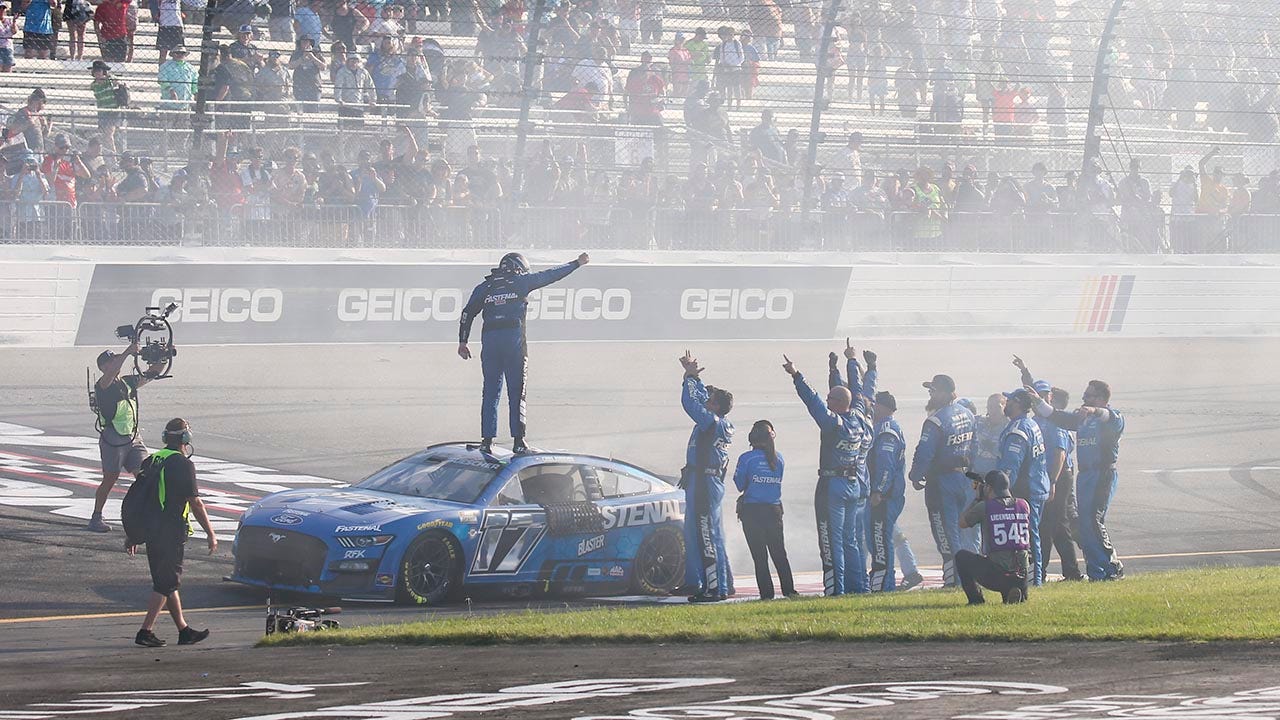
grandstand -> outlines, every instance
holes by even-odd
[[[91,183],[69,204],[50,191],[33,218],[10,181],[0,220],[17,241],[68,242],[458,246],[569,245],[746,249],[1158,251],[1260,250],[1267,248],[1271,224],[1265,201],[1238,210],[1240,182],[1259,196],[1274,183],[1276,21],[1262,2],[1126,2],[1109,59],[1100,124],[1103,152],[1097,169],[1080,175],[1098,40],[1111,0],[922,0],[912,3],[838,0],[828,55],[817,58],[826,3],[761,0],[586,0],[568,8],[548,8],[540,32],[542,61],[527,92],[518,83],[534,9],[515,1],[478,8],[495,30],[474,37],[451,34],[466,25],[467,3],[451,3],[454,20],[423,17],[441,8],[408,3],[408,26],[389,25],[398,53],[427,37],[433,82],[421,103],[375,102],[357,119],[339,112],[331,71],[321,72],[321,101],[211,102],[214,121],[203,147],[194,148],[189,111],[162,108],[155,20],[141,7],[130,62],[110,62],[112,75],[129,86],[130,108],[116,148],[151,158],[147,198],[125,202]],[[44,113],[78,150],[100,131],[89,69],[101,53],[91,22],[83,60],[51,59],[23,59],[19,32],[14,71],[0,74],[0,117],[17,112],[37,86],[48,96]],[[300,149],[307,199],[286,204],[273,194],[246,191],[236,203],[220,202],[206,163],[234,110],[243,123],[230,139],[230,176],[238,176],[251,148],[263,148],[269,169],[290,146]],[[382,187],[369,202],[321,192],[330,163],[358,171],[362,153],[370,153]],[[731,28],[730,56],[742,32],[779,21],[783,42],[772,60],[763,37],[753,42],[759,68],[733,70],[716,30]],[[654,102],[628,86],[644,52],[665,89],[659,123],[638,120],[632,104]],[[1200,208],[1199,160],[1214,147],[1229,207]],[[706,65],[674,66],[673,36],[694,37],[697,27],[707,30]],[[1197,172],[1195,217],[1187,218],[1171,185],[1187,165]],[[294,43],[270,39],[267,17],[256,20],[255,52],[294,55]],[[566,109],[565,96],[598,69],[610,87],[577,90],[594,103]],[[198,51],[202,8],[188,8],[185,45]],[[1124,196],[1126,168],[1137,159],[1143,179],[1137,199]],[[531,98],[525,157],[518,158],[520,101]],[[805,207],[806,149],[816,139],[817,164]],[[935,181],[943,200],[934,207],[910,195]],[[705,77],[713,92],[690,100],[680,90]],[[1052,203],[1035,203],[1028,185],[1053,186]],[[637,31],[659,13],[663,31],[656,41]],[[390,5],[357,4],[356,9],[376,21]],[[738,78],[759,77],[748,97],[736,98]],[[354,53],[369,59],[380,37],[370,34]],[[976,189],[986,205],[960,202],[966,188]],[[777,133],[754,131],[769,110]],[[817,73],[831,76],[815,109]],[[114,173],[118,160],[107,147],[100,162]],[[270,11],[296,12],[293,2],[279,0]],[[178,198],[168,191],[175,174],[184,177]],[[561,21],[582,35],[565,42]],[[914,171],[931,167],[933,179],[919,181]],[[852,133],[861,133],[857,154],[849,152]],[[390,157],[378,156],[381,141],[391,141]],[[215,43],[235,40],[220,27]],[[332,36],[321,42],[326,64]],[[1032,176],[1038,162],[1048,177]]]

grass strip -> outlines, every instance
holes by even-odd
[[[1029,603],[1005,607],[992,592],[985,606],[967,607],[964,593],[949,590],[717,604],[594,608],[567,612],[524,611],[485,616],[440,618],[393,624],[371,625],[320,633],[274,635],[259,642],[260,646],[397,644],[402,645],[445,645],[819,641],[977,641],[1138,640],[1165,641],[1272,640],[1280,638],[1280,614],[1276,610],[1276,598],[1280,596],[1280,567],[1246,567],[1189,570],[1143,574],[1116,583],[1055,583],[1032,591]]]

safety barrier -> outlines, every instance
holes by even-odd
[[[869,254],[841,265],[842,253],[814,255],[812,264],[799,264],[796,254],[672,253],[623,250],[598,252],[591,266],[531,296],[529,339],[590,341],[827,339],[833,337],[1125,337],[1280,336],[1280,262],[1272,255],[1235,255],[1174,257],[1138,256],[943,254]],[[266,262],[260,250],[222,249],[192,256],[139,262],[0,261],[0,344],[38,346],[113,345],[112,329],[146,306],[181,303],[173,319],[185,344],[397,342],[455,342],[463,303],[493,262],[458,261],[459,252],[360,250],[353,262],[317,262],[324,252],[277,249]],[[573,256],[558,250],[531,254],[537,265]],[[139,251],[122,249],[97,254],[141,258]],[[441,259],[406,263],[415,256]]]

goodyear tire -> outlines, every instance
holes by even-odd
[[[416,538],[406,551],[401,561],[399,584],[397,588],[397,599],[400,603],[433,605],[442,604],[457,596],[461,589],[462,579],[462,551],[456,540],[450,535],[440,532],[428,532]]]
[[[656,530],[645,539],[638,550],[633,567],[632,589],[637,593],[655,595],[664,595],[684,583],[685,554],[683,533],[669,527],[664,527]]]

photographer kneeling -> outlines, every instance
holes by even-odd
[[[956,552],[955,561],[959,581],[967,596],[970,605],[983,604],[985,600],[979,586],[1001,593],[1005,604],[1023,602],[1027,597],[1030,572],[1030,508],[1025,500],[1012,498],[1008,476],[996,469],[984,475],[965,473],[973,482],[979,497],[964,511],[959,524],[961,528],[981,526],[984,556],[964,550]]]
[[[136,338],[122,354],[104,350],[97,358],[97,366],[102,375],[95,385],[99,432],[99,445],[103,478],[96,492],[93,514],[86,528],[91,531],[105,533],[112,529],[102,518],[103,507],[123,468],[135,476],[149,452],[138,436],[138,407],[137,390],[162,372],[164,364],[149,364],[146,372],[120,376],[122,369],[131,356],[138,354],[139,345]]]

